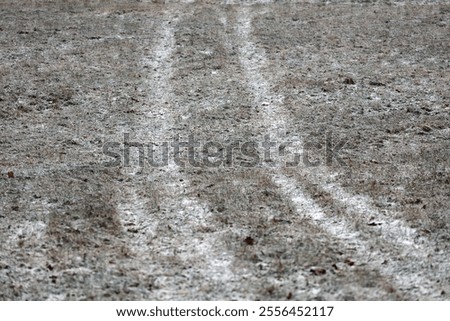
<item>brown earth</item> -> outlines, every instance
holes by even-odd
[[[113,1],[1,1],[0,6],[0,148],[0,300],[287,300],[449,300],[450,294],[450,108],[449,103],[450,5],[444,1],[353,1],[349,2],[259,1],[136,1],[125,4]],[[149,165],[148,143],[158,154],[165,142],[186,141],[191,134],[203,146],[210,141],[209,152],[196,148],[194,167],[185,150],[178,165],[171,147],[168,166]],[[143,144],[144,164],[138,164],[138,146],[131,147],[130,166],[107,164],[115,159],[105,154],[105,143],[118,142],[109,151],[123,154],[124,132],[129,134],[129,142]],[[271,161],[266,161],[262,143],[268,133],[274,142]],[[286,166],[295,150],[301,154],[298,165]]]

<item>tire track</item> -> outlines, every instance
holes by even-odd
[[[327,179],[330,174],[325,169],[321,169],[322,173],[307,173],[310,182],[318,182],[322,188],[331,194],[335,200],[345,203],[350,216],[366,213],[378,220],[382,220],[386,223],[380,232],[384,242],[392,244],[396,247],[402,247],[405,252],[414,252],[407,266],[394,260],[389,261],[385,267],[379,263],[385,262],[385,253],[382,257],[379,252],[375,263],[371,263],[372,268],[376,268],[395,282],[398,289],[412,291],[420,296],[434,297],[438,293],[429,278],[422,272],[413,272],[409,271],[410,266],[418,259],[427,260],[427,253],[423,247],[415,241],[416,231],[397,220],[390,220],[371,206],[366,198],[352,195],[335,183],[328,183]],[[280,133],[287,128],[288,122],[281,107],[283,97],[276,96],[271,92],[269,83],[261,70],[266,62],[264,53],[252,40],[251,14],[248,8],[242,7],[238,14],[237,34],[239,41],[241,63],[246,71],[250,89],[255,92],[255,106],[262,106],[262,119],[268,132],[275,133],[275,140],[283,141],[284,137]],[[346,242],[350,242],[356,245],[358,250],[358,256],[362,259],[369,253],[373,252],[372,248],[378,241],[365,240],[359,232],[352,227],[353,223],[340,216],[340,222],[331,222],[320,207],[298,186],[298,181],[287,176],[279,168],[273,171],[272,178],[286,196],[294,205],[299,213],[305,213],[304,206],[308,207],[307,213],[314,221],[318,225],[332,235]],[[392,235],[396,235],[396,239],[392,240]]]
[[[358,267],[362,275],[370,274],[372,282],[377,285],[377,290],[367,289],[365,281],[357,277],[344,266],[337,276],[332,272],[325,281],[313,276],[310,271],[315,265],[328,267],[345,260],[338,252],[338,245],[313,224],[292,214],[294,208],[281,198],[274,183],[267,177],[265,168],[240,169],[226,164],[217,168],[186,168],[195,194],[207,201],[216,221],[216,228],[224,231],[229,252],[235,254],[234,272],[241,275],[239,288],[234,289],[230,283],[227,289],[258,299],[271,298],[287,298],[290,289],[295,299],[332,298],[339,285],[349,285],[338,294],[344,298],[363,293],[372,298],[387,297],[399,298],[396,293],[391,293],[387,282],[376,274]],[[243,142],[255,139],[254,121],[258,121],[258,114],[247,106],[252,104],[252,95],[242,81],[242,72],[236,52],[228,38],[232,37],[226,18],[214,7],[204,7],[195,11],[194,16],[184,20],[178,29],[176,42],[181,44],[176,56],[179,56],[177,72],[173,82],[179,100],[186,102],[180,111],[184,117],[177,123],[179,128],[185,128],[184,135],[193,134],[201,141],[227,142],[236,139]],[[250,246],[243,241],[248,237],[254,245]],[[205,101],[211,101],[213,106],[206,107]],[[226,97],[226,104],[221,104],[221,97]],[[242,288],[252,289],[250,294]],[[312,235],[320,235],[316,241]],[[302,234],[297,230],[301,226]],[[196,95],[198,89],[202,94]]]
[[[70,10],[61,5],[59,10],[10,9],[6,28],[20,32],[16,42],[7,41],[12,53],[4,56],[6,77],[9,88],[3,95],[5,122],[5,168],[14,171],[15,178],[0,177],[1,252],[0,257],[0,298],[28,300],[167,299],[270,299],[323,300],[412,299],[442,298],[450,293],[446,279],[449,271],[443,244],[437,239],[419,238],[417,232],[402,221],[378,209],[368,196],[354,194],[339,184],[331,171],[284,169],[267,165],[260,168],[183,168],[174,163],[172,153],[168,165],[161,167],[136,166],[137,148],[131,147],[132,167],[106,169],[100,163],[106,155],[99,155],[102,139],[121,141],[123,132],[129,133],[130,142],[153,143],[157,151],[175,136],[193,134],[205,141],[256,141],[267,131],[280,140],[292,138],[285,130],[294,128],[287,100],[290,91],[278,96],[274,84],[288,68],[271,63],[269,55],[256,40],[265,36],[252,31],[252,12],[271,7],[272,0],[251,1],[256,5],[235,16],[239,6],[211,6],[208,2],[184,0],[163,6],[158,4],[104,4],[93,6],[70,4]],[[370,227],[366,224],[369,218],[382,226]],[[5,40],[12,39],[10,33],[4,33]],[[327,194],[316,199],[314,193]]]
[[[159,203],[158,211],[150,216],[145,205],[147,197],[138,191],[135,184],[126,185],[126,194],[119,208],[123,221],[140,228],[138,236],[131,239],[132,248],[138,256],[147,256],[149,251],[157,258],[165,260],[178,260],[182,270],[186,269],[190,270],[190,279],[180,279],[170,271],[163,272],[154,283],[167,285],[168,282],[173,283],[174,288],[180,287],[176,294],[157,289],[158,299],[180,298],[178,299],[199,298],[197,294],[206,295],[199,288],[208,286],[213,288],[231,281],[234,277],[229,267],[232,260],[229,254],[222,250],[218,238],[221,234],[204,232],[209,230],[210,211],[207,205],[189,195],[190,184],[187,177],[173,161],[175,155],[171,154],[169,158],[169,164],[154,170],[148,175],[151,180],[158,183],[158,189],[162,191],[162,199]],[[174,34],[180,15],[175,14],[176,10],[167,6],[159,30],[159,36],[149,56],[142,59],[142,67],[150,72],[144,84],[150,92],[148,100],[155,105],[147,107],[143,116],[136,120],[137,125],[128,128],[138,142],[169,142],[178,131],[174,119],[175,115],[183,115],[182,107],[173,93],[170,81],[173,74],[172,67],[173,52],[176,48]],[[131,172],[127,174],[132,180],[135,173]],[[181,15],[190,14],[189,9]],[[170,213],[167,218],[164,213]]]

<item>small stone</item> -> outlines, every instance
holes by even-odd
[[[343,83],[346,84],[352,85],[356,83],[355,82],[351,77],[347,77],[345,78]]]
[[[249,236],[245,238],[244,241],[246,244],[251,246],[254,245],[255,241],[252,237]]]
[[[315,275],[322,275],[326,274],[326,270],[324,268],[318,267],[313,267],[310,269],[310,273],[311,272]]]

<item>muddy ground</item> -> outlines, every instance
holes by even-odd
[[[315,1],[131,1],[5,1],[0,1],[0,172],[0,299],[7,300],[446,300],[450,299],[450,5],[445,1]],[[193,153],[182,143],[180,156],[174,148],[177,139],[185,143],[191,136]],[[167,165],[163,156],[164,142],[168,143]],[[273,143],[267,150],[263,144],[267,138]]]

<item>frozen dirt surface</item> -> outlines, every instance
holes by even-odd
[[[138,1],[11,1],[0,1],[0,174],[0,299],[5,300],[377,300],[450,300],[450,5],[443,1]],[[179,161],[171,148],[166,167],[148,163],[148,143],[158,151],[177,137],[186,142],[190,136],[218,151],[233,151],[236,144],[244,148],[244,154],[222,159],[219,167],[197,150],[195,167],[184,151]],[[129,165],[110,163],[115,159],[103,153],[105,144],[117,142],[110,151],[123,154],[125,133],[132,144]],[[271,162],[255,147],[269,136],[274,143]],[[285,164],[287,151],[299,151],[300,162],[292,167]],[[144,163],[139,164],[139,144],[143,144]]]

